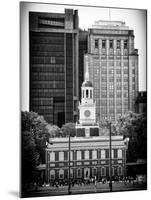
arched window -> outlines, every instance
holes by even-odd
[[[88,90],[86,90],[86,98],[88,98]]]
[[[106,176],[106,169],[107,168],[103,167],[101,169],[101,176]]]
[[[112,176],[114,176],[114,167],[112,167]]]
[[[50,170],[50,179],[53,179],[54,181],[55,177],[55,170]]]
[[[90,90],[90,98],[92,98],[92,90]]]
[[[59,171],[59,178],[62,179],[64,178],[64,171],[65,170],[61,169]]]
[[[120,165],[118,168],[118,175],[121,176],[122,174],[122,167]]]

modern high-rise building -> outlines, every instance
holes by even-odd
[[[81,86],[84,80],[84,66],[83,68],[84,64],[84,54],[88,53],[87,52],[88,42],[88,31],[84,30],[81,30],[80,28],[79,33],[79,71],[78,69],[79,73],[79,101],[81,98]]]
[[[135,111],[135,102],[137,97],[138,91],[138,50],[134,48],[134,31],[127,26],[126,26],[124,22],[118,21],[97,21],[88,31],[88,52],[85,56],[85,63],[89,62],[89,67],[90,81],[92,82],[94,89],[94,99],[96,102],[96,112],[97,120],[100,121],[106,118],[109,118],[113,121],[117,119],[118,115],[122,115],[128,111],[128,110]]]
[[[78,46],[79,44],[78,11],[70,9],[65,9],[65,13],[49,13],[29,12],[30,48],[30,110],[44,116],[45,120],[51,123],[56,124],[60,126],[67,122],[75,122],[77,118],[77,114],[78,88],[79,83],[78,82],[78,56],[79,50]]]

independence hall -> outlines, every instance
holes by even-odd
[[[116,21],[99,21],[86,31],[80,30],[78,22],[78,10],[65,9],[65,13],[45,13],[29,12],[30,36],[30,111],[34,111],[43,116],[48,123],[58,125],[59,127],[68,122],[76,123],[76,137],[62,138],[51,138],[46,149],[46,162],[44,168],[45,179],[48,181],[68,179],[69,177],[74,180],[96,177],[99,180],[104,177],[108,178],[112,176],[117,176],[122,177],[126,175],[126,150],[127,148],[122,135],[115,136],[103,135],[100,126],[101,120],[108,119],[114,122],[118,117],[130,110],[135,112],[135,103],[138,91],[138,51],[134,47],[134,32],[122,22]],[[110,147],[110,138],[112,143],[112,150]]]

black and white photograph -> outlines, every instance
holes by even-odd
[[[20,197],[35,197],[106,193],[147,190],[147,9],[112,7],[91,5],[78,5],[74,4],[40,3],[20,2],[20,53],[21,107],[20,154]]]

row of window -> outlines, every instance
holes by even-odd
[[[96,49],[99,48],[99,39],[96,39],[94,40],[95,46]],[[109,47],[110,49],[114,48],[114,44],[113,40],[109,40]],[[121,48],[121,42],[122,41],[118,40],[116,42],[116,48],[119,49]],[[106,47],[106,42],[107,44],[106,40],[102,40],[101,43],[102,41],[102,48],[105,49]],[[124,49],[127,49],[128,47],[128,40],[124,40]]]
[[[112,167],[112,176],[117,175],[121,176],[123,174],[121,165],[116,167]],[[59,179],[69,178],[68,177],[68,170],[66,169],[61,169],[58,171]],[[101,167],[100,169],[100,176],[102,176],[102,177],[107,175],[107,169],[108,171],[107,167]],[[82,168],[78,168],[77,170],[76,168],[76,177],[78,178],[82,178]],[[84,168],[84,178],[89,177],[90,177],[90,168]],[[50,179],[53,180],[56,178],[56,172],[53,168],[51,171],[50,169]],[[98,173],[98,168],[95,168],[95,167],[91,169],[92,171],[92,177],[98,176],[97,175],[99,172]],[[70,177],[71,179],[74,178],[73,171],[72,167],[70,170]],[[108,173],[109,175],[109,172]]]
[[[80,160],[84,159],[85,160],[89,160],[90,158],[90,151],[88,150],[84,151],[84,158],[82,158],[82,151],[78,150],[76,154],[76,159],[74,155],[74,160]],[[69,154],[70,153],[66,151],[62,151],[57,153],[59,153],[59,155],[58,160],[61,161],[68,160]],[[122,150],[120,149],[116,150],[118,149],[112,149],[112,158],[122,158]],[[109,157],[109,151],[105,150],[101,150],[101,159],[105,159]],[[55,161],[57,160],[57,156],[55,154],[58,152],[50,152],[49,162],[50,161]],[[98,152],[97,150],[93,150],[92,153],[92,159],[98,159],[99,155],[98,157]],[[70,154],[70,160],[73,160],[73,151],[71,151]]]

